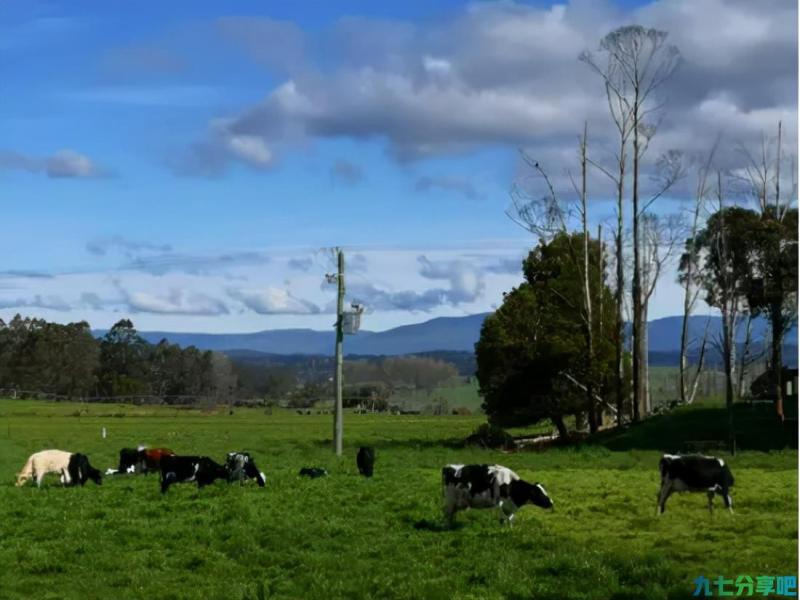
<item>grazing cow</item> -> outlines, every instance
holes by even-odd
[[[142,448],[146,468],[145,472],[150,471],[159,471],[162,459],[169,456],[176,456],[175,452],[167,448]]]
[[[117,469],[108,469],[105,474],[110,475],[119,473],[130,474],[147,473],[151,471],[159,471],[161,458],[164,456],[174,456],[175,454],[172,450],[165,448],[161,448],[149,449],[144,446],[140,446],[136,449],[130,448],[124,448],[120,450],[120,454],[119,464]]]
[[[142,473],[146,471],[146,466],[143,453],[144,447],[140,446],[138,449],[130,448],[124,448],[120,450],[118,467],[116,469],[110,468],[106,470],[106,475]]]
[[[299,475],[302,476],[306,476],[310,478],[316,478],[329,475],[326,469],[318,467],[305,467],[300,470]]]
[[[196,481],[199,488],[212,483],[218,479],[228,480],[229,470],[207,457],[166,455],[160,459],[161,479],[161,492],[166,493],[172,483],[192,482]]]
[[[358,452],[357,457],[357,465],[360,474],[366,477],[372,477],[375,457],[374,448],[368,447],[361,447]]]
[[[265,476],[258,469],[249,453],[245,452],[231,452],[227,454],[226,463],[226,468],[228,469],[230,481],[239,481],[242,486],[245,480],[250,478],[255,479],[260,487],[265,487]]]
[[[444,506],[444,515],[448,524],[452,524],[455,512],[469,508],[486,508],[495,507],[499,509],[501,522],[511,525],[516,511],[525,504],[530,503],[543,508],[553,508],[553,502],[541,484],[524,482],[514,471],[499,465],[446,465],[442,471]]]
[[[661,487],[658,497],[658,503],[657,514],[664,514],[666,501],[673,492],[707,492],[709,511],[713,513],[713,499],[715,494],[722,496],[725,505],[732,513],[732,500],[729,494],[729,490],[734,484],[734,478],[729,468],[722,459],[699,455],[676,455],[664,454],[659,463],[659,469],[661,476]]]
[[[51,449],[38,452],[31,455],[17,476],[16,486],[22,486],[28,479],[35,479],[37,486],[41,487],[42,480],[47,473],[59,473],[62,485],[67,486],[73,484],[73,480],[83,485],[88,477],[100,484],[101,478],[99,472],[88,464],[88,459],[83,455],[77,455],[64,451]]]
[[[75,453],[71,455],[68,463],[67,472],[69,476],[71,485],[78,485],[83,486],[90,478],[95,484],[100,485],[102,481],[102,476],[99,470],[91,466],[86,455],[79,453]]]

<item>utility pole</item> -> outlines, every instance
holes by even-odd
[[[336,365],[334,378],[335,394],[334,424],[333,437],[334,451],[339,458],[342,454],[343,424],[342,372],[343,368],[343,320],[345,288],[344,271],[345,271],[344,254],[341,248],[336,249],[338,267],[337,282],[338,287],[337,300],[336,338],[335,353],[335,361]]]

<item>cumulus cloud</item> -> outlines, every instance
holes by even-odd
[[[292,314],[296,315],[311,314],[316,314],[320,312],[320,308],[312,302],[294,296],[289,290],[271,286],[257,289],[231,289],[227,292],[231,298],[239,301],[251,310],[259,314]]]
[[[7,170],[22,170],[32,173],[44,173],[50,178],[95,178],[109,175],[110,171],[101,167],[88,157],[73,150],[65,149],[59,151],[48,157],[43,158],[24,155],[13,151],[0,151],[0,169]]]
[[[731,140],[753,143],[763,129],[773,129],[778,118],[783,118],[786,129],[796,136],[797,6],[777,0],[755,3],[738,0],[691,0],[657,1],[625,11],[609,4],[575,1],[543,8],[509,2],[472,4],[448,22],[429,21],[418,23],[358,18],[343,19],[315,40],[324,52],[309,52],[309,37],[292,24],[242,17],[223,26],[253,57],[284,77],[262,101],[216,120],[209,125],[215,133],[202,149],[212,167],[218,170],[232,160],[248,162],[253,158],[234,155],[230,140],[249,135],[262,140],[271,157],[299,139],[346,138],[385,141],[390,154],[400,160],[449,155],[481,147],[520,146],[549,161],[552,172],[575,162],[576,133],[588,118],[594,150],[614,147],[601,80],[576,59],[582,50],[596,50],[602,35],[618,26],[635,22],[670,31],[669,42],[681,48],[684,64],[662,91],[668,102],[664,120],[648,155],[653,162],[662,149],[704,150],[721,131]],[[264,31],[287,42],[276,45]],[[431,181],[422,187],[438,187]]]
[[[67,311],[71,310],[71,306],[60,295],[45,295],[37,294],[29,298],[0,298],[0,309],[11,308],[37,308],[60,311]]]
[[[451,285],[444,295],[446,302],[455,305],[461,303],[473,302],[481,296],[485,289],[485,283],[483,274],[478,267],[472,263],[462,260],[432,261],[424,255],[420,255],[417,260],[419,267],[419,274],[426,279],[445,280]]]
[[[131,312],[178,315],[210,316],[226,314],[229,312],[227,306],[222,301],[204,294],[195,292],[186,292],[178,288],[173,289],[165,296],[139,291],[130,291],[120,287],[126,304]]]
[[[470,262],[462,260],[432,260],[421,254],[417,259],[418,273],[426,279],[446,282],[449,285],[425,289],[395,289],[390,286],[373,283],[360,278],[348,283],[347,292],[352,301],[364,304],[370,311],[381,310],[399,310],[427,312],[446,305],[453,306],[472,303],[481,298],[486,287],[483,274],[480,269]]]

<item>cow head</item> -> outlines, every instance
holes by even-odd
[[[521,506],[527,503],[530,503],[545,509],[552,509],[554,504],[542,485],[538,483],[531,484],[521,480],[516,480],[511,483],[511,495],[512,499],[517,506]]]
[[[101,472],[97,469],[92,467],[88,467],[87,472],[88,478],[92,480],[95,484],[100,485],[102,484],[102,476]]]

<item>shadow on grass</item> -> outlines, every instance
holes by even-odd
[[[689,406],[677,409],[670,413],[652,417],[641,423],[619,430],[609,430],[586,440],[586,445],[600,445],[615,451],[634,450],[656,450],[668,452],[685,452],[692,442],[704,441],[717,442],[724,446],[728,438],[728,410],[724,407]],[[737,450],[771,451],[797,447],[797,432],[790,426],[784,427],[776,419],[772,405],[754,405],[741,403],[734,405],[733,418]]]
[[[458,530],[464,527],[463,523],[456,522],[451,525],[446,524],[443,520],[436,520],[422,519],[413,523],[413,527],[418,530],[434,532],[445,532]]]

